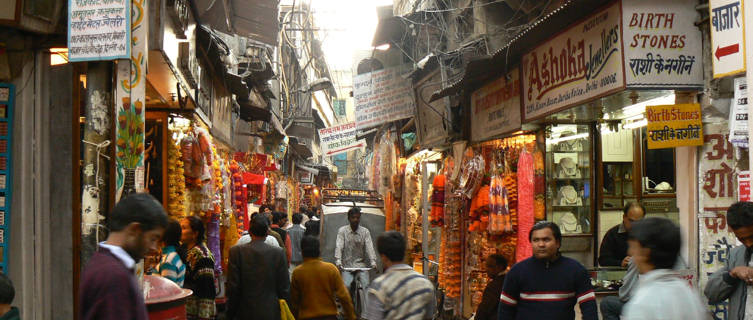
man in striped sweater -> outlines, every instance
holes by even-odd
[[[409,266],[403,262],[406,248],[405,238],[398,232],[390,231],[379,236],[377,240],[377,249],[386,271],[374,280],[369,287],[364,310],[362,318],[369,320],[417,320],[432,319],[435,309],[434,286],[426,277],[416,272]]]
[[[580,305],[583,320],[597,320],[597,308],[589,274],[579,262],[563,256],[559,253],[562,238],[560,228],[552,222],[538,222],[531,230],[528,237],[533,246],[533,257],[524,260],[515,264],[507,274],[500,299],[499,320],[528,319],[569,320],[575,320],[574,305]]]

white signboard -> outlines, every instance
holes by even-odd
[[[515,68],[505,77],[501,77],[496,80],[473,92],[471,99],[471,137],[472,141],[482,141],[499,135],[516,131],[521,129],[520,108],[520,86],[519,69]]]
[[[587,19],[570,27],[526,54],[522,57],[524,116],[525,121],[533,120],[574,105],[624,89],[625,81],[623,70],[623,48],[620,3],[616,2]]]
[[[699,15],[695,8],[697,0],[678,0],[659,2],[655,0],[623,0],[623,24],[625,71],[627,88],[703,88],[703,69],[701,32],[694,24]]]
[[[354,76],[354,93],[356,124],[357,129],[370,128],[388,122],[413,117],[415,113],[415,102],[413,90],[410,79],[406,79],[403,74],[410,71],[409,67],[404,66],[385,69],[360,75]]]
[[[730,114],[730,134],[729,139],[732,144],[738,147],[748,148],[748,106],[747,83],[746,77],[739,77],[734,79],[734,99],[731,105]]]
[[[68,46],[70,62],[99,60],[130,59],[131,19],[131,0],[70,0],[68,8]]]
[[[743,4],[741,0],[709,0],[712,60],[713,70],[713,77],[717,78],[744,72],[746,68],[745,63],[745,44],[743,34],[744,25],[743,16]]]
[[[356,126],[355,121],[341,125],[322,129],[319,129],[320,143],[323,155],[327,156],[331,156],[346,152],[355,149],[365,147],[366,143],[364,139],[358,140],[356,138]]]

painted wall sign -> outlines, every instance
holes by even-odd
[[[130,0],[68,0],[68,40],[69,58],[70,62],[101,60],[126,59],[130,58],[131,18],[131,11]]]
[[[623,9],[624,62],[627,87],[633,88],[696,88],[703,87],[702,49],[701,31],[694,24],[699,15],[695,9],[696,0],[680,0],[660,2],[653,0],[631,0],[622,2]]]
[[[355,122],[352,122],[319,130],[320,144],[324,156],[332,156],[356,149],[361,148],[366,146],[366,142],[362,139],[357,141],[356,137],[356,126]]]
[[[388,122],[413,117],[415,113],[415,102],[413,89],[410,80],[403,77],[403,74],[413,69],[408,66],[390,68],[354,76],[353,80],[356,123],[358,129],[370,128]]]
[[[520,107],[520,72],[518,68],[515,68],[504,77],[501,77],[473,92],[471,98],[471,137],[472,141],[482,141],[495,136],[520,130],[521,126]]]
[[[697,146],[703,144],[703,126],[701,120],[701,109],[700,104],[678,104],[672,105],[646,106],[646,117],[648,121],[647,129],[648,135],[647,139],[648,145],[648,149],[671,148],[682,146]]]
[[[522,59],[522,69],[524,120],[530,121],[579,103],[623,89],[626,85],[623,70],[623,49],[621,23],[622,24],[620,2],[615,2],[585,20],[573,25],[543,44],[524,55]]]
[[[744,40],[744,10],[743,1],[739,0],[709,0],[709,4],[711,39],[713,77],[718,78],[743,72],[746,70],[745,59],[745,52],[746,48]]]

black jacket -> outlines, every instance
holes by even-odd
[[[621,266],[622,261],[627,255],[628,246],[627,241],[628,233],[626,232],[620,233],[619,230],[622,223],[608,230],[603,239],[600,248],[600,253],[598,261],[601,266]]]
[[[479,320],[496,320],[498,315],[498,307],[500,299],[500,295],[502,291],[505,277],[504,275],[496,275],[487,285],[483,293],[482,300],[477,309],[474,319]]]
[[[246,244],[234,246],[230,249],[228,268],[227,290],[228,294],[227,311],[227,319],[234,320],[250,319],[263,320],[280,320],[279,299],[289,299],[290,283],[285,251],[280,248],[272,247],[259,240]]]

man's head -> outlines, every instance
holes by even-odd
[[[0,272],[0,306],[10,306],[13,301],[15,296],[15,292],[14,287],[11,281],[6,274]]]
[[[180,242],[182,235],[182,229],[180,224],[181,223],[174,219],[169,219],[168,224],[163,235],[162,240],[165,246],[172,246],[176,247],[180,246]]]
[[[189,216],[180,221],[182,231],[181,238],[181,242],[189,247],[189,248],[196,244],[204,243],[205,237],[205,228],[204,224],[199,217],[193,216]]]
[[[262,213],[272,213],[272,210],[273,212],[272,206],[268,205],[264,204],[266,205],[261,205],[259,208],[259,212]]]
[[[730,206],[727,211],[727,222],[737,238],[741,242],[748,248],[753,248],[753,202],[737,202]]]
[[[496,276],[502,272],[506,270],[508,263],[506,259],[502,255],[498,254],[492,254],[487,257],[486,262],[486,266],[488,277],[492,278]]]
[[[629,254],[633,257],[633,261],[641,274],[655,269],[671,269],[675,264],[682,244],[680,228],[668,219],[652,217],[644,219],[635,223],[628,236]]]
[[[641,203],[637,202],[630,202],[624,207],[623,212],[623,224],[626,230],[630,231],[633,223],[639,221],[645,217],[645,209]]]
[[[269,222],[267,218],[263,215],[258,215],[252,219],[249,228],[249,233],[254,237],[266,237],[268,232],[269,226]]]
[[[533,247],[533,256],[538,259],[551,260],[555,258],[558,254],[562,237],[560,229],[555,223],[547,221],[541,221],[534,225],[529,234],[529,239]]]
[[[272,220],[273,224],[281,227],[283,226],[286,219],[287,219],[287,215],[285,213],[281,212],[273,212],[272,216],[273,216]]]
[[[144,193],[137,193],[128,196],[116,204],[111,213],[109,223],[111,234],[108,240],[112,238],[118,238],[118,245],[122,247],[134,260],[140,260],[150,250],[156,250],[159,242],[168,223],[167,215],[161,204],[151,195]]]
[[[302,256],[305,258],[318,258],[320,255],[320,244],[318,238],[308,235],[310,236],[304,236],[301,240],[301,246]]]
[[[354,232],[358,229],[360,222],[361,215],[361,211],[359,207],[354,207],[349,210],[347,215],[350,227]]]
[[[402,234],[396,231],[389,231],[380,235],[377,239],[377,251],[380,256],[382,261],[385,266],[389,266],[393,264],[401,263],[404,261],[406,246],[406,242]]]
[[[300,213],[294,213],[292,217],[292,223],[296,225],[301,224],[301,223],[303,219],[303,215]]]

